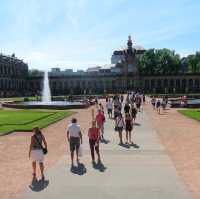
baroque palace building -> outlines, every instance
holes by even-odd
[[[111,63],[103,66],[98,66],[90,68],[85,71],[80,70],[74,73],[72,69],[67,69],[63,72],[58,68],[52,68],[49,75],[51,91],[53,95],[80,94],[109,93],[126,92],[132,90],[139,90],[148,93],[165,93],[182,92],[180,93],[189,92],[196,92],[200,91],[200,75],[184,74],[166,76],[166,75],[153,76],[151,75],[145,76],[139,74],[138,62],[145,51],[143,47],[135,44],[129,35],[127,43],[127,47],[114,51],[111,59]],[[40,95],[43,85],[43,73],[34,73],[28,72],[28,65],[14,56],[6,56],[0,55],[0,97],[11,96]]]
[[[53,68],[49,73],[51,90],[53,95],[66,94],[81,94],[104,93],[123,92],[127,90],[135,90],[139,88],[139,84],[140,80],[139,78],[138,63],[139,59],[145,51],[143,47],[133,44],[130,35],[127,44],[127,48],[120,49],[114,51],[111,59],[111,63],[103,66],[98,66],[90,68],[85,71],[81,71],[73,72],[74,71],[69,69],[62,72],[59,68]],[[29,90],[35,92],[42,89],[42,74],[37,76],[29,76]]]
[[[1,97],[10,96],[15,96],[24,95],[27,90],[28,66],[28,65],[21,60],[17,59],[14,54],[11,56],[7,56],[0,54],[0,95]]]

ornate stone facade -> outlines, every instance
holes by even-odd
[[[26,90],[27,81],[28,71],[28,65],[26,64],[21,60],[17,59],[14,55],[10,56],[5,56],[1,54],[0,55],[0,97],[17,96],[19,96],[25,94]]]

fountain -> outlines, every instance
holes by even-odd
[[[27,109],[69,109],[82,108],[86,108],[90,106],[90,102],[88,100],[82,99],[84,100],[68,101],[65,100],[61,101],[52,101],[51,98],[51,92],[49,84],[48,70],[44,72],[43,84],[42,97],[42,101],[36,101],[18,102],[4,103],[3,106],[6,107],[12,108]]]
[[[51,93],[49,84],[48,71],[45,71],[44,74],[43,85],[42,98],[42,102],[45,103],[50,103],[51,101]]]

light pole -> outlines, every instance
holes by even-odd
[[[153,89],[153,93],[155,94],[156,93],[156,89],[154,87]]]
[[[165,88],[165,96],[167,93],[167,88]]]
[[[173,93],[175,97],[176,92],[176,88],[173,88]]]

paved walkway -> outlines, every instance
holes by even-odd
[[[118,145],[118,135],[113,130],[114,122],[108,119],[105,126],[105,135],[109,143],[102,143],[100,146],[104,166],[92,167],[91,162],[87,138],[85,138],[84,147],[85,147],[84,156],[82,159],[83,164],[77,169],[70,171],[70,161],[69,157],[64,157],[51,169],[47,170],[47,177],[48,181],[44,184],[37,184],[31,191],[30,187],[21,197],[21,199],[53,199],[57,198],[62,199],[68,198],[73,199],[134,199],[187,199],[191,198],[177,174],[173,164],[158,139],[155,131],[152,127],[147,116],[144,112],[138,114],[138,124],[134,128],[135,139],[134,142],[140,147],[138,148],[131,147],[129,148],[123,147]]]

